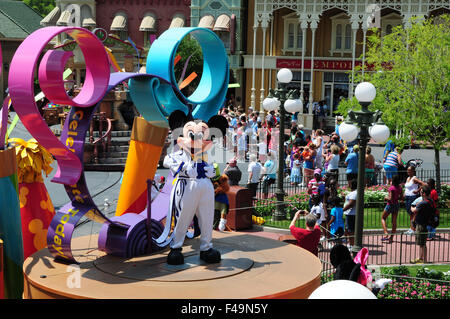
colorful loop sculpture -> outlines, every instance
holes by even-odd
[[[147,120],[158,126],[167,127],[167,115],[176,110],[183,110],[186,114],[191,106],[194,118],[207,120],[218,111],[223,104],[228,86],[228,59],[222,42],[211,30],[200,28],[186,28],[170,29],[161,35],[152,45],[147,58],[147,74],[118,72],[111,73],[107,54],[101,41],[90,30],[74,27],[46,27],[36,31],[24,40],[17,50],[10,65],[9,86],[12,105],[26,128],[58,161],[58,170],[52,181],[63,184],[71,201],[57,212],[49,228],[47,238],[48,248],[56,259],[69,263],[77,262],[71,250],[71,241],[74,229],[78,222],[84,216],[108,226],[108,236],[99,236],[99,246],[120,255],[142,254],[145,244],[142,236],[130,235],[142,232],[136,222],[117,221],[109,219],[100,212],[89,193],[83,170],[83,156],[86,131],[100,102],[107,93],[120,83],[129,81],[130,96],[141,115]],[[38,68],[39,83],[46,97],[53,103],[72,106],[59,140],[51,131],[41,116],[35,103],[33,86],[36,67],[43,50],[53,38],[64,32],[74,39],[84,55],[86,66],[86,79],[80,93],[73,99],[66,94],[62,77],[65,64],[72,55],[72,52],[51,50],[45,53]],[[203,74],[199,85],[191,96],[185,98],[176,84],[173,68],[175,55],[180,41],[189,34],[193,35],[202,47],[204,62]],[[152,228],[152,234],[158,235],[162,231],[157,223]]]

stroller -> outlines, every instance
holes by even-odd
[[[411,159],[406,162],[406,164],[404,163],[401,164],[398,169],[398,174],[400,179],[400,183],[405,183],[407,179],[407,168],[410,166],[412,166],[416,168],[416,170],[423,164],[423,160],[421,159]]]

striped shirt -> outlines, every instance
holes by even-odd
[[[387,166],[399,167],[398,166],[398,153],[394,151],[391,151],[387,156],[384,164]]]

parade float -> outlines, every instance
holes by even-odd
[[[62,184],[67,192],[68,203],[55,212],[47,229],[46,246],[24,259],[21,229],[16,157],[12,146],[0,152],[1,171],[0,238],[4,241],[5,289],[7,298],[73,298],[306,298],[320,285],[321,264],[318,258],[301,248],[278,241],[243,233],[213,231],[210,214],[214,215],[214,192],[208,182],[213,175],[206,154],[213,138],[220,138],[221,120],[215,117],[224,103],[229,81],[228,59],[222,42],[212,31],[202,28],[171,28],[152,43],[147,58],[146,73],[121,72],[113,62],[102,40],[89,30],[76,27],[46,27],[36,31],[26,38],[17,50],[10,65],[9,82],[9,97],[15,111],[25,127],[38,143],[50,153],[57,162],[57,171],[51,182]],[[135,118],[116,214],[113,218],[106,217],[95,204],[89,191],[84,173],[83,158],[86,134],[95,113],[105,96],[121,83],[128,85],[130,96],[140,116]],[[175,78],[173,68],[179,43],[186,36],[194,37],[203,50],[203,70],[200,82],[191,95],[184,96]],[[74,98],[67,95],[64,85],[63,76],[66,63],[74,53],[60,49],[46,50],[46,45],[61,32],[67,34],[82,51],[86,66],[86,76],[82,89]],[[53,104],[71,106],[58,139],[50,129],[38,110],[33,89],[36,73],[43,94]],[[178,148],[166,157],[171,172],[162,190],[153,195],[151,186],[168,132],[177,128],[181,129]],[[74,236],[74,230],[83,217],[103,225],[99,233],[78,237]],[[17,277],[17,269],[23,272],[24,289],[10,283],[9,278]],[[169,255],[183,249],[182,258],[177,254],[174,263]],[[217,253],[207,254],[213,245]],[[79,277],[74,282],[74,269]],[[8,111],[4,105],[3,114]]]

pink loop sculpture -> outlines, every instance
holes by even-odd
[[[58,169],[52,181],[63,184],[75,184],[80,177],[82,170],[82,165],[79,159],[71,149],[70,145],[64,145],[51,131],[40,114],[34,99],[33,83],[36,66],[44,48],[54,37],[64,32],[71,36],[78,44],[85,58],[86,66],[86,78],[83,88],[78,96],[72,100],[65,92],[62,76],[62,72],[66,61],[70,56],[69,52],[49,51],[44,55],[39,72],[40,85],[45,95],[54,103],[84,107],[88,107],[94,105],[102,99],[108,87],[110,73],[108,59],[102,42],[94,35],[87,30],[81,28],[67,27],[47,27],[34,32],[20,45],[15,54],[10,65],[9,86],[12,103],[23,124],[33,136],[39,136],[39,142],[57,159]]]

